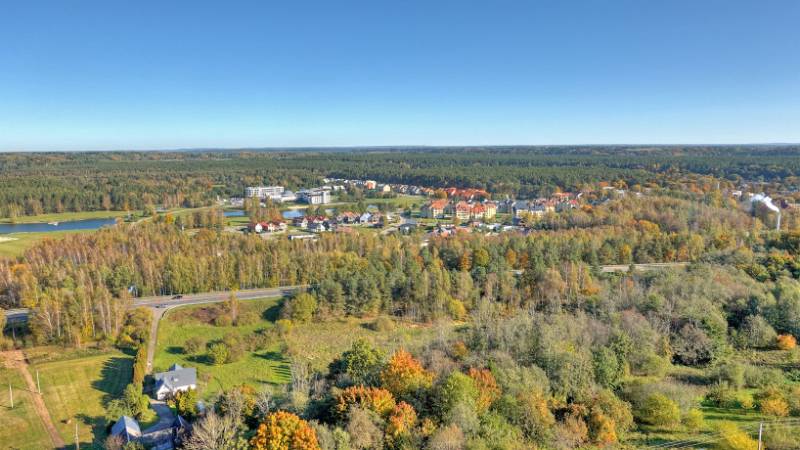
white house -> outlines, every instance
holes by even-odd
[[[163,400],[181,391],[187,391],[190,389],[196,389],[196,368],[185,368],[177,364],[173,364],[167,372],[157,373],[154,375],[155,385],[154,393],[157,400]]]

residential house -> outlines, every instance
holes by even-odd
[[[461,201],[454,203],[450,203],[445,210],[445,213],[453,216],[462,221],[465,221],[470,219],[472,215],[472,205],[471,205],[465,201]]]
[[[305,216],[300,216],[292,219],[292,222],[293,226],[301,228],[307,228],[309,223],[307,217]]]
[[[364,181],[364,186],[366,189],[373,190],[377,188],[377,182],[373,180],[368,180]]]
[[[448,205],[448,201],[445,199],[440,199],[431,201],[422,207],[421,212],[423,217],[430,218],[439,218],[443,217],[445,213],[445,209]]]
[[[173,364],[167,372],[157,373],[154,375],[155,387],[154,392],[155,396],[159,401],[174,396],[177,392],[186,391],[192,389],[196,389],[196,368],[185,368],[177,364]]]

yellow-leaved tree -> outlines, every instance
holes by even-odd
[[[316,433],[306,421],[291,413],[284,411],[279,411],[268,415],[264,422],[259,425],[256,435],[251,439],[251,449],[256,450],[321,450],[317,440]]]

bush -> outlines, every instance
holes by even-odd
[[[186,340],[184,344],[183,349],[186,354],[197,354],[201,352],[206,346],[206,341],[201,337],[197,336],[193,336]]]
[[[284,302],[281,314],[284,318],[299,322],[307,322],[313,317],[317,310],[317,301],[316,297],[306,292],[301,292]]]
[[[790,350],[796,348],[796,340],[794,336],[787,334],[782,334],[777,337],[776,343],[778,350]]]
[[[232,319],[226,312],[222,312],[213,318],[213,324],[218,327],[229,327],[233,325]]]
[[[663,394],[656,393],[650,395],[644,402],[636,414],[640,421],[647,424],[655,426],[668,428],[673,427],[679,423],[681,419],[679,405]]]
[[[702,411],[695,409],[691,409],[684,415],[683,419],[683,423],[686,428],[690,431],[695,432],[701,430],[705,425],[705,420]]]
[[[256,312],[252,311],[248,311],[243,313],[239,314],[237,321],[237,326],[248,326],[253,325],[257,323],[261,320],[261,316]]]
[[[228,348],[223,342],[217,342],[210,345],[208,349],[208,357],[212,364],[216,365],[220,365],[224,364],[228,362],[229,356],[229,352]]]
[[[388,317],[383,316],[379,317],[373,322],[372,327],[373,330],[378,332],[385,333],[392,332],[396,328],[393,320]]]
[[[758,446],[757,442],[746,433],[739,429],[735,424],[729,422],[720,423],[718,430],[720,439],[716,446],[720,450],[751,450],[757,448]]]
[[[777,397],[764,399],[759,404],[759,409],[762,414],[775,417],[785,417],[789,415],[789,406],[785,399]]]

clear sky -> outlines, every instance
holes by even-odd
[[[21,0],[4,2],[0,11],[0,150],[67,150],[285,146],[651,143],[719,143],[800,142],[800,0],[695,0],[411,1],[282,0],[278,1],[51,1]]]

